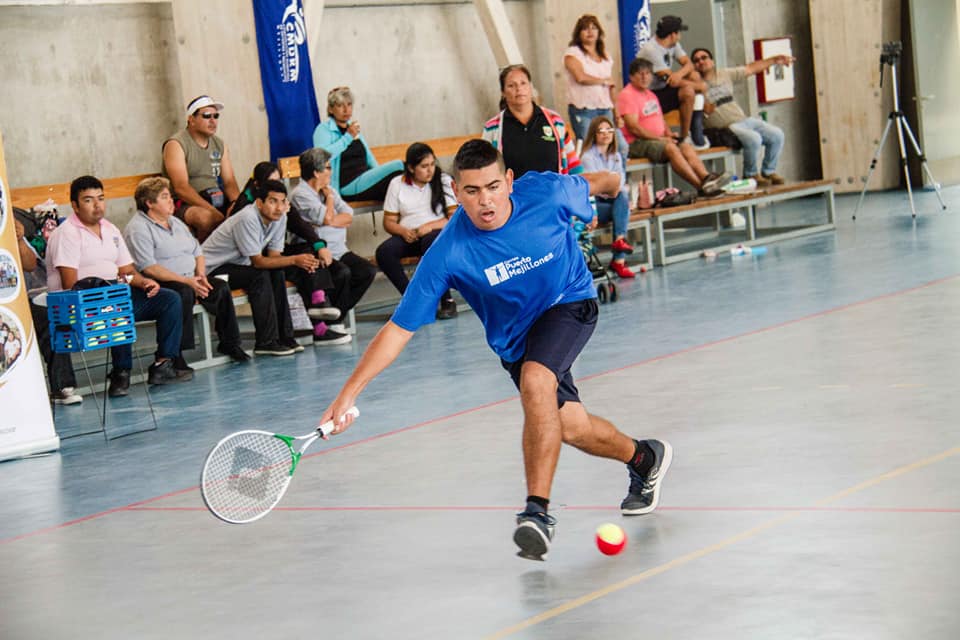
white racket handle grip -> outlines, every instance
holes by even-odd
[[[333,430],[335,425],[332,419],[318,426],[317,430],[321,436],[329,435]],[[355,419],[359,416],[359,411],[356,406],[352,406],[343,416],[349,415]]]

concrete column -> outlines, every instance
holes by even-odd
[[[224,103],[225,109],[219,125],[219,134],[227,145],[241,187],[257,162],[269,158],[268,124],[261,85],[252,3],[233,0],[205,0],[202,4],[191,0],[171,0],[181,92],[179,104],[184,108],[189,100],[198,95],[207,94]],[[186,122],[186,114],[182,113],[182,127]]]
[[[502,0],[474,0],[475,6],[495,58],[497,66],[501,68],[509,65],[522,63],[523,59],[511,25],[506,13]]]
[[[321,28],[326,0],[302,0],[307,33],[308,54],[310,58],[313,84],[318,103],[321,120],[325,120],[327,116],[326,111],[326,89],[320,83],[318,71],[322,64],[321,51],[322,39]]]

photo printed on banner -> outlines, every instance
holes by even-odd
[[[5,250],[0,249],[0,303],[7,303],[15,299],[19,295],[21,281],[18,267],[14,256]]]
[[[5,227],[7,215],[7,188],[1,176],[0,179],[0,233],[1,235]]]
[[[18,362],[22,360],[26,350],[26,338],[24,329],[18,318],[0,306],[0,383],[12,371]]]

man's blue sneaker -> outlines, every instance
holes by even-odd
[[[549,550],[549,546],[554,534],[556,519],[545,513],[525,511],[517,515],[517,528],[514,534],[514,541],[519,547],[518,556],[526,559],[543,561],[543,557]]]
[[[642,476],[628,465],[628,470],[630,477],[630,485],[628,494],[621,504],[622,515],[640,515],[648,513],[654,510],[658,503],[661,484],[664,477],[671,464],[673,455],[671,445],[665,441],[652,439],[644,441],[654,453],[655,457],[653,465],[646,476]]]

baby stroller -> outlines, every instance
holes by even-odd
[[[617,301],[618,295],[616,286],[612,278],[598,256],[598,251],[591,238],[592,233],[582,221],[576,220],[573,226],[582,253],[596,284],[598,299],[600,304],[604,304],[608,301],[612,303]]]

